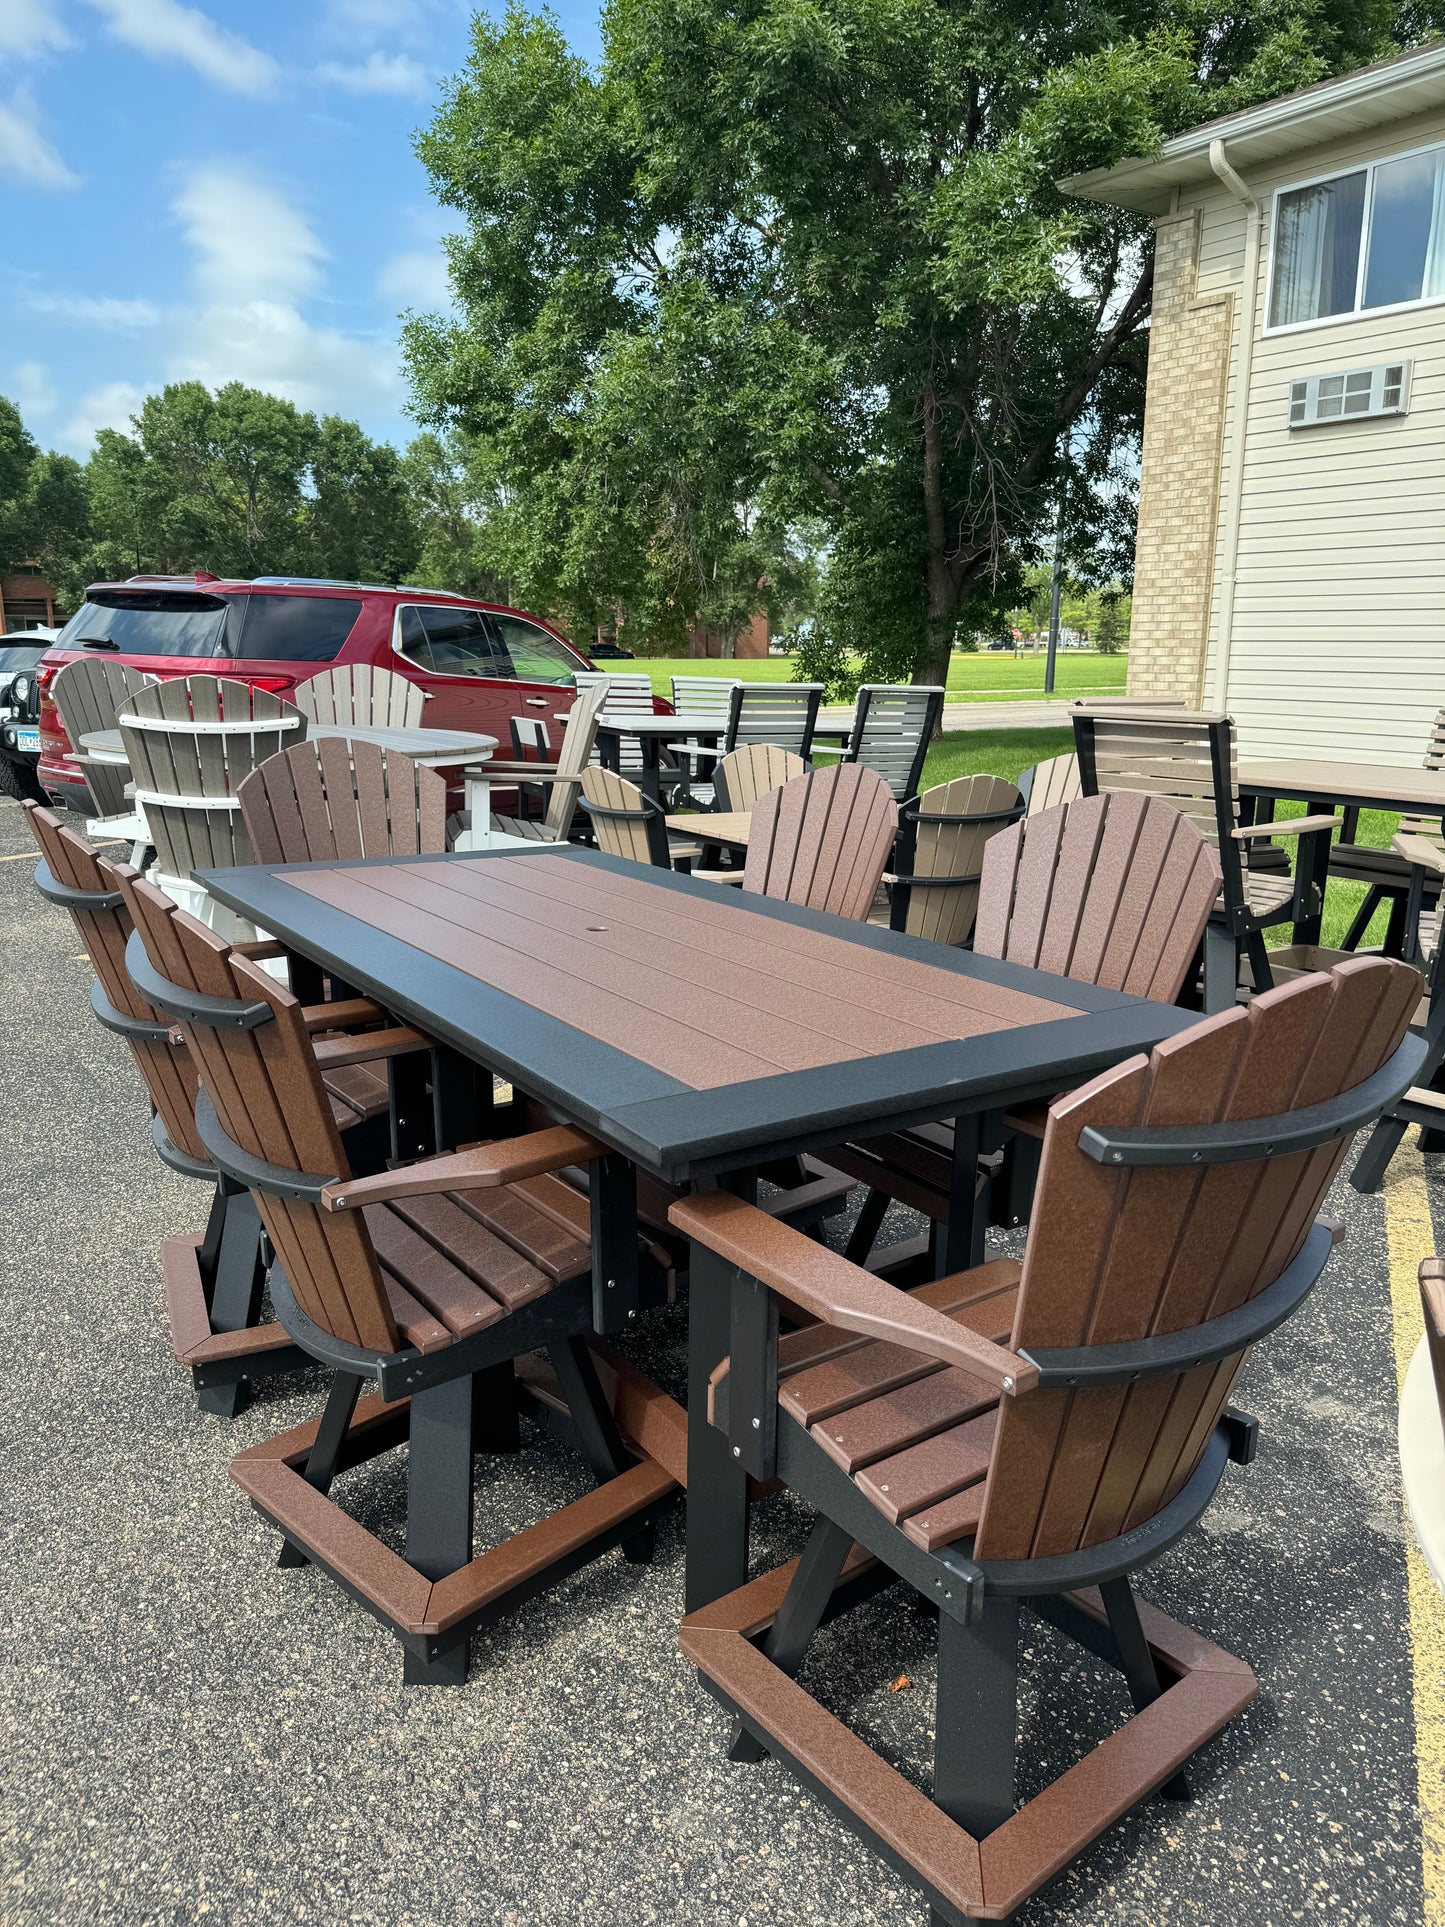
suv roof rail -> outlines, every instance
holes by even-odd
[[[409,594],[421,594],[434,597],[469,602],[481,600],[462,592],[413,584],[399,584],[398,589]]]
[[[262,576],[252,579],[253,586],[310,586],[348,588],[387,593],[393,592],[394,586],[342,579],[293,576]]]

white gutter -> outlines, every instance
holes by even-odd
[[[1258,298],[1258,275],[1263,219],[1260,202],[1227,159],[1224,140],[1217,138],[1210,141],[1209,160],[1211,170],[1245,210],[1246,234],[1241,292],[1238,304],[1240,343],[1235,373],[1233,430],[1222,496],[1222,542],[1214,576],[1218,583],[1218,646],[1214,664],[1213,707],[1219,712],[1227,709],[1229,667],[1232,648],[1237,561],[1244,478],[1244,462]]]

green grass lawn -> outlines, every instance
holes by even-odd
[[[951,700],[987,701],[1043,698],[1044,658],[1042,653],[1015,659],[1011,654],[984,652],[952,656],[947,687]],[[640,658],[634,663],[608,666],[650,674],[655,693],[671,698],[671,675],[725,676],[747,681],[790,681],[794,675],[792,658],[772,657],[758,660],[714,661]],[[1080,695],[1123,694],[1127,676],[1127,654],[1105,657],[1090,651],[1060,651],[1057,658],[1056,685],[1051,700],[1066,701]]]
[[[997,730],[946,732],[936,741],[925,762],[922,787],[983,771],[1016,780],[1022,770],[1042,760],[1073,751],[1073,730],[1047,728],[1029,731]],[[1321,937],[1324,946],[1338,947],[1364,898],[1366,885],[1333,881],[1327,886]],[[1374,847],[1387,848],[1398,826],[1398,815],[1368,810],[1360,814],[1355,841]],[[1389,909],[1385,905],[1376,914],[1365,943],[1382,941]],[[1272,948],[1292,942],[1292,928],[1287,922],[1265,934]],[[1280,820],[1304,814],[1304,803],[1281,802],[1275,813]],[[1289,854],[1293,868],[1297,838],[1274,838]]]

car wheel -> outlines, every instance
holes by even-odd
[[[0,794],[18,800],[29,800],[45,801],[45,794],[28,763],[17,763],[0,753]]]

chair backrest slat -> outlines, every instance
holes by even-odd
[[[651,678],[643,672],[579,672],[573,677],[579,691],[601,686],[605,694],[603,709],[614,714],[654,715]],[[618,759],[621,770],[640,771],[644,765],[643,749],[637,739],[624,737],[620,739]]]
[[[942,687],[915,685],[863,685],[858,692],[854,728],[847,750],[847,759],[868,766],[882,775],[899,803],[915,795],[930,742],[947,694]]]
[[[1027,797],[1027,812],[1030,816],[1069,801],[1082,794],[1077,756],[1070,753],[1040,762],[1020,777],[1020,787]]]
[[[79,745],[82,735],[115,729],[117,715],[139,691],[156,680],[125,665],[86,657],[66,665],[56,673],[50,692],[99,817],[128,814],[130,807],[124,791],[132,776],[123,765],[89,762]]]
[[[858,765],[846,764],[824,771],[811,771],[770,792],[753,807],[744,877],[744,889],[857,920],[866,919],[891,853],[897,827],[898,808],[881,776]]]
[[[1117,1343],[1181,1331],[1248,1303],[1296,1257],[1349,1146],[1348,1139],[1287,1156],[1194,1166],[1116,1168],[1097,1163],[1077,1147],[1083,1126],[1181,1126],[1269,1116],[1319,1103],[1360,1083],[1382,1065],[1403,1037],[1418,996],[1418,975],[1389,960],[1358,957],[1327,974],[1300,979],[1210,1019],[1094,1080],[1051,1106],[1012,1339],[1013,1349]],[[1002,1403],[975,1550],[981,1560],[1053,1556],[1097,1544],[1148,1519],[1186,1484],[1229,1396],[1245,1353],[1193,1369],[1131,1385],[1039,1390]]]
[[[156,848],[159,872],[186,880],[194,869],[249,864],[255,859],[237,798],[240,785],[258,764],[303,740],[308,718],[272,693],[238,681],[197,675],[141,689],[130,700],[121,725],[138,798]]]
[[[607,769],[594,766],[584,772],[581,783],[582,806],[586,809],[600,852],[623,859],[666,868],[671,868],[666,827],[662,813],[635,784]]]
[[[398,673],[366,663],[335,665],[300,682],[293,691],[293,702],[311,722],[361,726],[412,728],[422,727],[427,693],[416,683]]]
[[[206,1155],[195,1132],[194,1113],[197,1082],[195,1067],[182,1044],[127,1036],[126,1040],[154,1107],[173,1145],[190,1157],[203,1161]],[[167,1022],[138,993],[126,969],[123,954],[133,923],[126,907],[71,908],[72,921],[109,1005],[122,1016],[145,1022]],[[24,806],[31,829],[53,878],[67,888],[100,894],[113,894],[117,888],[113,869],[52,812],[28,801]]]
[[[670,679],[673,706],[680,716],[725,724],[730,716],[732,690],[741,685],[736,678],[673,675]]]
[[[1398,832],[1427,837],[1438,848],[1445,848],[1445,838],[1442,834],[1440,816],[1422,816],[1417,813],[1404,813],[1399,819]],[[1422,765],[1426,770],[1438,772],[1445,767],[1445,707],[1437,711],[1432,727]]]
[[[589,765],[595,744],[597,718],[608,699],[607,678],[597,678],[580,690],[568,714],[557,761],[556,774],[561,779],[550,784],[547,806],[543,819],[544,840],[565,842],[571,829],[582,773]]]
[[[723,750],[728,753],[740,745],[764,744],[787,750],[806,761],[810,758],[823,684],[741,683],[732,691],[730,717]]]
[[[958,878],[954,885],[931,882],[913,888],[904,882],[894,886],[896,907],[893,924],[909,934],[951,945],[965,942],[974,924],[984,850],[989,841],[1007,827],[1004,813],[1023,809],[1023,802],[1017,787],[1005,779],[977,773],[936,785],[905,804],[896,865],[901,877],[925,879]],[[973,822],[929,820],[960,817],[979,818]]]
[[[266,760],[245,778],[237,791],[250,844],[258,862],[292,862],[441,853],[446,849],[446,783],[439,771],[419,766],[403,754],[341,737],[325,737],[298,745]]]
[[[1221,873],[1216,853],[1194,823],[1163,800],[1128,791],[1083,798],[1027,818],[992,838],[984,852],[974,947],[979,953],[1161,1001],[1174,1001],[1184,983],[1218,893]]]
[[[718,807],[727,812],[748,812],[762,796],[808,771],[803,758],[790,751],[766,744],[753,744],[734,749],[714,766],[713,780]]]
[[[223,1131],[244,1153],[285,1169],[344,1178],[351,1175],[296,999],[271,976],[234,952],[208,929],[135,874],[119,870],[128,904],[152,965],[172,982],[210,996],[268,1003],[273,1018],[251,1029],[183,1020],[181,1027]],[[384,1351],[397,1350],[398,1337],[383,1276],[361,1213],[328,1214],[315,1205],[257,1191],[252,1195],[300,1307],[319,1326],[345,1341]]]

